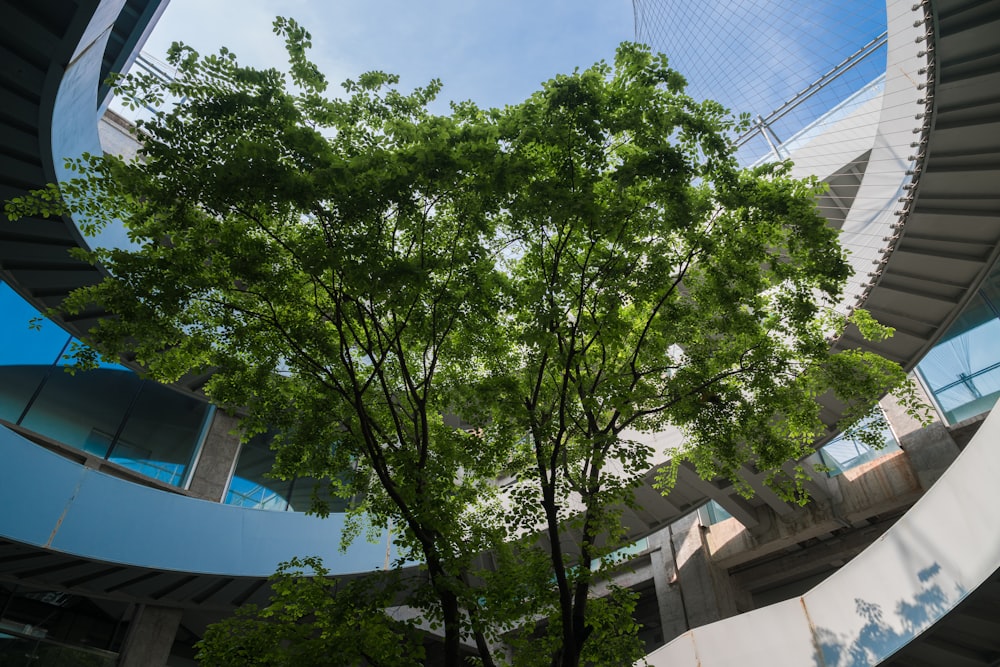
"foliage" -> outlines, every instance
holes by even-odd
[[[328,478],[341,496],[362,498],[351,513],[379,530],[396,526],[397,575],[407,562],[421,562],[424,575],[391,585],[374,576],[372,599],[353,622],[346,610],[365,598],[354,585],[279,575],[272,605],[244,613],[209,633],[201,650],[209,665],[251,654],[262,664],[327,664],[412,658],[412,629],[379,611],[391,598],[443,633],[446,665],[458,665],[463,640],[475,646],[482,665],[502,663],[498,641],[517,645],[516,664],[620,664],[642,654],[625,591],[595,600],[592,587],[614,564],[603,560],[627,538],[621,512],[654,468],[665,491],[680,460],[690,460],[704,478],[724,477],[746,489],[739,472],[751,461],[786,498],[803,500],[803,471],[783,471],[826,432],[816,399],[830,391],[846,405],[845,424],[866,416],[879,395],[904,383],[899,366],[858,349],[830,353],[830,342],[849,322],[833,310],[849,270],[835,233],[815,211],[815,184],[791,179],[784,163],[740,170],[727,137],[740,125],[722,107],[685,96],[683,78],[642,47],[624,43],[614,62],[554,78],[523,103],[487,112],[466,101],[442,116],[427,111],[440,82],[403,94],[394,76],[374,71],[344,84],[344,98],[327,97],[326,82],[306,56],[310,35],[289,19],[274,24],[289,46],[290,74],[241,67],[229,51],[205,58],[178,44],[169,53],[179,78],[168,84],[140,74],[120,83],[126,98],[165,106],[137,129],[144,143],[138,161],[91,155],[72,163],[81,177],[8,204],[8,215],[59,213],[64,202],[91,229],[121,221],[134,246],[82,254],[109,269],[107,281],[73,293],[61,307],[68,313],[100,307],[111,313],[91,335],[104,355],[131,353],[150,375],[168,383],[190,372],[213,372],[205,390],[216,403],[246,412],[245,434],[277,430],[278,473]],[[666,466],[641,437],[672,426],[681,429],[687,442]],[[866,336],[888,333],[860,312],[853,322]],[[504,475],[516,480],[501,491],[495,481]]]
[[[238,610],[235,616],[223,623],[210,626],[199,646],[199,659],[204,667],[315,667],[366,664],[375,667],[404,667],[421,665],[424,652],[418,631],[410,625],[390,618],[387,611],[392,604],[398,586],[361,579],[345,582],[333,579],[316,558],[305,558],[285,563],[271,579],[272,599],[264,608],[247,605]]]

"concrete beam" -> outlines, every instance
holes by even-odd
[[[922,493],[923,489],[912,461],[906,452],[895,452],[853,469],[834,478],[839,488],[839,502],[832,500],[811,503],[788,515],[779,515],[768,507],[757,508],[758,525],[751,530],[732,519],[717,523],[707,528],[705,538],[712,559],[716,566],[727,569],[794,546],[809,539],[816,538],[846,527],[862,525],[870,517],[895,511],[910,506]]]

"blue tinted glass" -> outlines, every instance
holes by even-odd
[[[299,512],[308,512],[312,505],[314,495],[326,505],[333,512],[345,512],[353,501],[349,498],[342,498],[334,497],[329,493],[330,486],[328,481],[320,480],[310,477],[296,477],[292,485],[289,497],[289,509]]]
[[[899,450],[899,445],[887,424],[882,432],[884,447],[877,449],[873,449],[859,441],[842,435],[837,437],[819,450],[820,456],[824,465],[830,468],[829,476],[834,476],[843,472]]]
[[[0,328],[0,366],[11,365],[50,365],[56,361],[70,336],[55,324],[47,320],[40,321],[35,328],[31,328],[32,319],[41,317],[39,312],[20,297],[5,283],[0,282],[0,310],[3,314],[3,324]]]
[[[6,284],[0,281],[0,310],[3,314],[3,323],[0,327],[0,419],[17,423],[32,398],[40,388],[69,341],[69,335],[48,320],[32,322],[40,313],[20,297]]]
[[[917,368],[926,385],[940,406],[948,423],[956,423],[990,410],[1000,396],[1000,285],[1000,270],[996,266],[977,295],[973,297],[960,316],[949,329],[942,340],[926,355]]]
[[[306,512],[312,508],[314,496],[321,501],[333,512],[345,512],[353,499],[332,497],[329,481],[307,477],[299,477],[289,481],[272,478],[270,473],[275,463],[275,453],[270,447],[272,435],[266,434],[254,437],[242,446],[232,480],[224,502],[228,504],[267,510]]]
[[[201,436],[208,409],[208,403],[149,382],[145,382],[123,365],[98,358],[99,369],[70,374],[66,368],[75,362],[76,351],[87,347],[45,318],[4,283],[0,283],[0,306],[4,314],[4,325],[0,327],[0,419],[18,423],[37,433],[120,464],[170,484],[181,485]]]
[[[124,418],[142,383],[133,372],[101,369],[70,374],[62,368],[56,368],[29,409],[22,423],[26,428],[102,458],[107,456],[109,446],[122,426]]]
[[[90,350],[91,348],[77,338],[72,338],[66,351],[59,359],[59,363],[63,365],[72,365],[76,362],[78,352],[82,350]],[[97,357],[98,368],[126,371],[132,371],[122,364],[107,360],[102,356],[98,354]]]
[[[270,510],[283,511],[288,509],[288,502],[286,498],[291,483],[278,480],[247,479],[240,476],[234,476],[226,496],[225,503],[242,507]]]
[[[241,448],[233,478],[226,496],[225,502],[229,504],[260,509],[284,511],[289,508],[289,499],[292,489],[292,482],[270,478],[269,474],[275,462],[275,452],[270,449],[271,434],[261,434],[245,443]]]
[[[51,373],[54,367],[50,365],[26,365],[16,364],[0,366],[0,419],[15,423],[19,422],[33,396],[39,391],[46,379]]]
[[[707,525],[712,525],[733,517],[732,515],[715,500],[710,500],[704,507],[707,518]]]
[[[169,484],[181,485],[193,455],[202,436],[209,409],[208,403],[164,386],[145,380],[130,410],[119,437],[111,451],[110,460]]]

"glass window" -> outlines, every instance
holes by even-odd
[[[141,378],[122,365],[98,359],[99,368],[70,374],[65,367],[72,364],[73,349],[82,344],[48,320],[34,321],[41,314],[0,281],[0,299],[5,325],[0,327],[0,419],[17,423],[32,431],[173,485],[182,484],[193,454],[202,436],[209,409],[208,403]]]
[[[102,457],[106,456],[108,447],[118,432],[142,384],[138,376],[129,371],[102,369],[78,372],[74,376],[58,367],[50,376],[21,422],[24,427],[58,441]],[[165,412],[162,419],[170,419]]]
[[[68,334],[55,324],[45,319],[35,322],[33,320],[41,317],[40,313],[25,301],[5,283],[0,280],[0,310],[3,314],[4,325],[0,327],[0,366],[25,364],[50,366],[58,359],[69,338]]]
[[[145,381],[137,394],[118,438],[114,443],[109,456],[109,460],[174,486],[182,484],[197,446],[202,437],[209,410],[209,403],[153,382]]]
[[[250,508],[283,511],[289,509],[289,500],[292,489],[292,482],[272,478],[268,476],[275,462],[275,453],[269,448],[273,434],[260,434],[243,444],[240,451],[235,472],[225,499],[225,503]]]
[[[181,485],[202,435],[209,407],[205,402],[149,381],[143,381],[134,372],[107,367],[70,374],[57,366],[20,423],[28,429],[172,485]]]
[[[70,338],[68,334],[54,324],[46,320],[33,322],[34,318],[40,317],[39,312],[20,297],[6,284],[0,281],[0,310],[3,314],[3,324],[0,328],[0,419],[16,423],[61,356]]]
[[[944,337],[921,361],[917,368],[925,384],[933,395],[949,423],[956,423],[990,410],[1000,395],[1000,271],[997,267],[946,333]]]
[[[598,570],[602,565],[607,565],[616,566],[629,560],[649,549],[648,538],[643,537],[634,542],[624,546],[600,558],[591,560],[591,570]]]
[[[709,526],[731,518],[733,516],[715,500],[710,500],[699,509],[699,517],[702,525]]]
[[[303,512],[309,511],[312,505],[313,494],[326,503],[332,512],[345,512],[351,503],[350,499],[332,497],[329,493],[329,483],[324,480],[320,480],[310,477],[297,477],[293,482],[289,498],[289,510]]]
[[[32,399],[52,372],[53,368],[52,364],[38,365],[17,364],[13,365],[0,366],[0,418],[9,422],[18,423]]]
[[[879,449],[874,449],[859,441],[843,435],[838,436],[819,450],[820,459],[823,465],[829,468],[829,476],[836,476],[848,470],[886,455],[900,449],[897,442],[887,423],[882,433],[885,446]]]
[[[0,585],[0,665],[14,667],[114,667],[117,656],[105,649],[112,649],[119,626],[119,612],[66,592],[19,588],[8,585]]]
[[[298,477],[293,480],[282,480],[271,477],[270,473],[275,463],[275,452],[269,447],[274,434],[263,434],[254,437],[242,446],[232,481],[224,502],[228,504],[265,510],[306,512],[310,510],[314,493],[329,506],[330,511],[343,512],[349,507],[350,499],[334,498],[329,495],[329,482],[309,477]]]

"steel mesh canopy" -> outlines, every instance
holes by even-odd
[[[688,92],[698,99],[716,99],[735,113],[746,113],[764,118],[869,45],[866,56],[841,71],[806,100],[767,125],[779,144],[861,89],[885,72],[886,48],[876,42],[886,29],[885,4],[877,0],[846,2],[839,0],[633,0],[636,38],[668,56],[671,65],[688,79]],[[741,158],[751,161],[769,150],[763,136],[758,136],[741,151]]]

